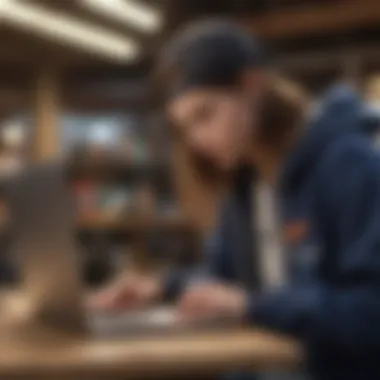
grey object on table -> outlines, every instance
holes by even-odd
[[[206,319],[195,323],[181,322],[174,307],[166,306],[162,306],[143,310],[113,313],[97,312],[87,312],[87,319],[90,331],[95,334],[112,338],[116,337],[125,338],[126,335],[131,336],[143,336],[179,334],[185,334],[203,330],[207,331],[238,327],[235,321],[216,319]]]

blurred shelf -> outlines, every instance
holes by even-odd
[[[130,216],[126,218],[118,218],[94,215],[94,216],[79,217],[76,224],[76,228],[78,232],[109,232],[130,235],[135,235],[161,232],[166,233],[176,233],[180,232],[185,233],[193,233],[196,231],[189,222],[184,218],[176,216],[160,217],[134,217]],[[5,232],[8,230],[10,224],[5,220],[1,220],[0,231]]]
[[[77,222],[77,227],[79,231],[84,231],[88,232],[95,231],[109,231],[119,233],[132,234],[130,235],[162,232],[194,232],[194,229],[186,219],[178,216],[154,217],[138,217],[140,216],[132,217],[132,216],[123,219],[119,218],[109,218],[102,216],[93,216],[89,217],[80,217]]]
[[[69,180],[82,180],[113,181],[136,180],[150,180],[155,181],[163,178],[163,177],[167,178],[169,173],[169,169],[168,165],[164,163],[151,161],[141,162],[132,161],[128,162],[118,160],[106,161],[95,160],[91,162],[73,162],[68,164],[67,168],[67,172]]]

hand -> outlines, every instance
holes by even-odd
[[[131,274],[112,284],[107,288],[97,293],[90,296],[87,300],[87,306],[92,309],[100,309],[117,311],[127,309],[143,308],[149,306],[161,297],[162,290],[161,283],[157,277],[149,275]]]
[[[242,289],[220,283],[208,283],[206,284],[199,284],[192,287],[184,294],[179,303],[178,308],[180,319],[185,321],[204,320],[218,318],[231,320],[242,320],[244,316],[246,307],[246,294]]]

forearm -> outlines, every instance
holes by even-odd
[[[163,277],[162,282],[162,297],[164,301],[172,301],[178,298],[183,291],[186,285],[187,281],[186,281],[188,274],[183,271],[177,270],[170,273]]]
[[[315,345],[324,350],[330,349],[355,353],[359,348],[364,353],[371,355],[380,348],[380,332],[377,327],[380,316],[379,295],[376,287],[364,284],[345,289],[334,289],[316,284],[316,285],[298,289],[292,288],[270,294],[264,294],[251,298],[247,304],[247,314],[249,321],[281,333],[289,334],[310,345]]]
[[[163,276],[162,281],[162,297],[164,301],[173,301],[177,299],[183,292],[189,284],[194,283],[198,281],[209,279],[213,277],[206,267],[198,267],[194,268],[179,269],[173,270]]]

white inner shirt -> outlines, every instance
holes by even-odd
[[[253,186],[254,207],[255,217],[252,219],[255,220],[257,225],[252,227],[256,229],[257,236],[259,260],[260,270],[259,269],[261,284],[266,288],[275,288],[283,286],[286,280],[285,276],[284,253],[281,235],[279,229],[279,217],[276,205],[276,200],[273,188],[269,185],[263,182],[258,182]]]

